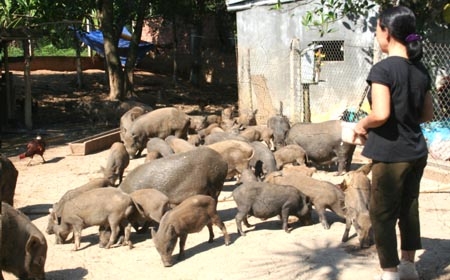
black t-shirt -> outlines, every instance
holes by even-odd
[[[425,94],[431,87],[431,80],[427,70],[421,63],[412,64],[408,59],[394,56],[385,59],[374,65],[370,71],[367,80],[368,84],[378,83],[389,87],[391,96],[391,106],[390,115],[387,121],[382,126],[370,129],[362,154],[367,157],[376,160],[386,162],[400,162],[413,160],[425,156],[428,152],[426,142],[422,133],[420,125],[420,115],[423,107]],[[370,105],[372,100],[372,92],[369,92],[368,97]]]

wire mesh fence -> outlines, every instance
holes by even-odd
[[[321,81],[317,86],[311,86],[311,112],[322,112],[340,103],[338,112],[357,111],[360,107],[363,111],[369,109],[365,99],[367,85],[366,78],[373,63],[373,58],[374,48],[353,42],[349,44],[342,41],[329,41],[322,51],[324,55],[322,62]],[[424,47],[424,54],[422,61],[428,69],[432,80],[432,91],[435,113],[433,121],[437,121],[446,127],[450,127],[450,44],[425,42]],[[354,59],[363,53],[364,61]],[[347,63],[340,63],[345,60]]]
[[[434,120],[442,122],[444,126],[450,127],[450,44],[434,43],[427,42],[424,47],[424,56],[422,59],[429,71],[433,82],[432,85],[432,94],[434,103],[435,115]]]

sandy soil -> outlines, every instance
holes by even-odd
[[[65,137],[51,143],[45,154],[47,163],[41,165],[39,156],[34,159],[31,166],[27,166],[28,159],[19,160],[17,156],[23,144],[17,143],[15,147],[8,150],[12,160],[19,172],[15,200],[15,206],[25,212],[42,231],[46,237],[49,246],[46,264],[46,279],[252,279],[303,279],[332,280],[370,279],[379,272],[377,256],[374,247],[362,250],[358,246],[357,238],[353,238],[345,244],[340,241],[346,224],[342,220],[329,211],[326,216],[332,223],[330,230],[324,230],[314,213],[314,225],[299,227],[296,223],[294,230],[289,234],[281,230],[281,224],[277,218],[262,221],[254,218],[249,218],[249,222],[257,225],[253,228],[247,228],[247,237],[238,236],[234,219],[236,210],[234,201],[219,202],[218,211],[230,234],[232,242],[229,246],[225,246],[222,234],[218,228],[214,227],[215,237],[214,243],[207,243],[208,235],[206,228],[199,232],[188,236],[186,247],[186,258],[170,268],[164,268],[149,234],[139,234],[132,232],[131,239],[136,246],[131,250],[127,247],[104,249],[98,247],[97,226],[83,230],[81,249],[73,252],[73,243],[55,245],[54,236],[45,233],[48,217],[48,209],[68,190],[79,186],[91,179],[101,177],[100,166],[105,166],[108,150],[85,156],[72,156],[66,142],[82,133],[75,131],[75,135]],[[422,279],[450,279],[450,197],[448,176],[428,176],[424,179],[423,190],[420,199],[420,210],[424,250],[419,251],[417,257],[417,266]],[[342,182],[342,177],[333,175],[336,173],[322,171],[313,176],[337,183]],[[233,188],[233,182],[226,182],[220,197],[229,197]],[[143,162],[143,158],[132,160],[124,175]],[[354,160],[355,166],[368,160],[356,155]],[[11,274],[3,273],[6,280],[15,279]],[[4,149],[10,147],[10,142],[4,142]],[[176,246],[174,258],[179,254]],[[353,228],[351,234],[355,237]]]

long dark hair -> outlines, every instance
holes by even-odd
[[[381,12],[379,18],[380,22],[380,26],[383,30],[387,28],[390,35],[400,42],[406,46],[407,50],[408,58],[412,61],[418,61],[422,58],[423,54],[421,38],[416,32],[416,18],[413,12],[408,8],[404,6],[394,6],[396,7],[391,7]]]

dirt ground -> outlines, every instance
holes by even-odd
[[[330,230],[325,230],[318,221],[317,215],[313,215],[314,225],[299,227],[294,223],[295,229],[289,234],[282,231],[277,217],[263,221],[253,218],[248,220],[257,226],[247,229],[247,236],[239,237],[234,219],[236,212],[234,201],[219,202],[218,211],[230,234],[232,243],[225,247],[223,236],[218,228],[214,227],[215,239],[213,243],[207,243],[208,235],[206,228],[199,232],[188,236],[186,247],[186,258],[169,268],[164,268],[149,234],[132,233],[131,239],[136,248],[123,247],[104,249],[98,247],[97,227],[83,229],[81,249],[75,252],[71,243],[60,245],[55,244],[54,236],[45,234],[48,209],[68,190],[79,186],[91,179],[101,177],[100,167],[106,164],[107,150],[84,156],[71,155],[68,142],[109,129],[115,125],[94,123],[71,112],[73,106],[60,104],[64,99],[67,105],[82,96],[92,98],[105,98],[101,82],[92,82],[86,92],[72,89],[67,85],[73,85],[74,73],[58,74],[64,86],[50,86],[51,81],[56,79],[53,73],[32,73],[35,84],[40,91],[36,95],[39,108],[35,131],[8,131],[2,134],[2,152],[8,155],[18,170],[19,174],[14,202],[16,207],[24,211],[45,235],[49,246],[46,264],[46,279],[173,279],[303,279],[332,280],[370,279],[379,272],[375,247],[359,250],[357,238],[353,238],[345,244],[340,241],[345,227],[344,221],[331,212],[327,212],[327,217],[332,223]],[[430,158],[430,165],[423,182],[420,205],[423,247],[417,254],[417,267],[422,279],[450,279],[450,184],[448,166]],[[49,138],[49,147],[45,154],[47,163],[41,164],[40,157],[35,157],[31,166],[27,166],[28,159],[20,160],[17,155],[22,151],[28,137],[34,137],[37,132]],[[179,105],[191,110],[199,103],[212,111],[234,101],[214,88],[200,95],[194,95],[197,100]],[[157,92],[168,85],[161,82],[162,77],[142,74],[144,86],[141,91],[156,95],[156,105],[161,100]],[[342,176],[335,176],[335,172],[321,171],[313,176],[336,183],[342,182]],[[172,90],[173,95],[163,93],[165,99],[172,98],[172,104],[179,104],[178,98],[184,94],[179,90]],[[226,182],[220,197],[229,197],[234,187],[233,182]],[[353,162],[354,169],[368,160],[359,155],[359,148]],[[144,158],[132,160],[124,175],[143,162]],[[52,99],[60,110],[47,113],[44,108],[50,107]],[[185,94],[198,92],[184,85]],[[6,280],[15,279],[11,274],[3,273]],[[215,100],[217,95],[224,96],[222,100]],[[174,253],[175,259],[178,254],[178,245]],[[50,121],[44,121],[49,116],[53,116]],[[38,82],[40,76],[44,83]],[[234,94],[232,89],[228,97]]]

